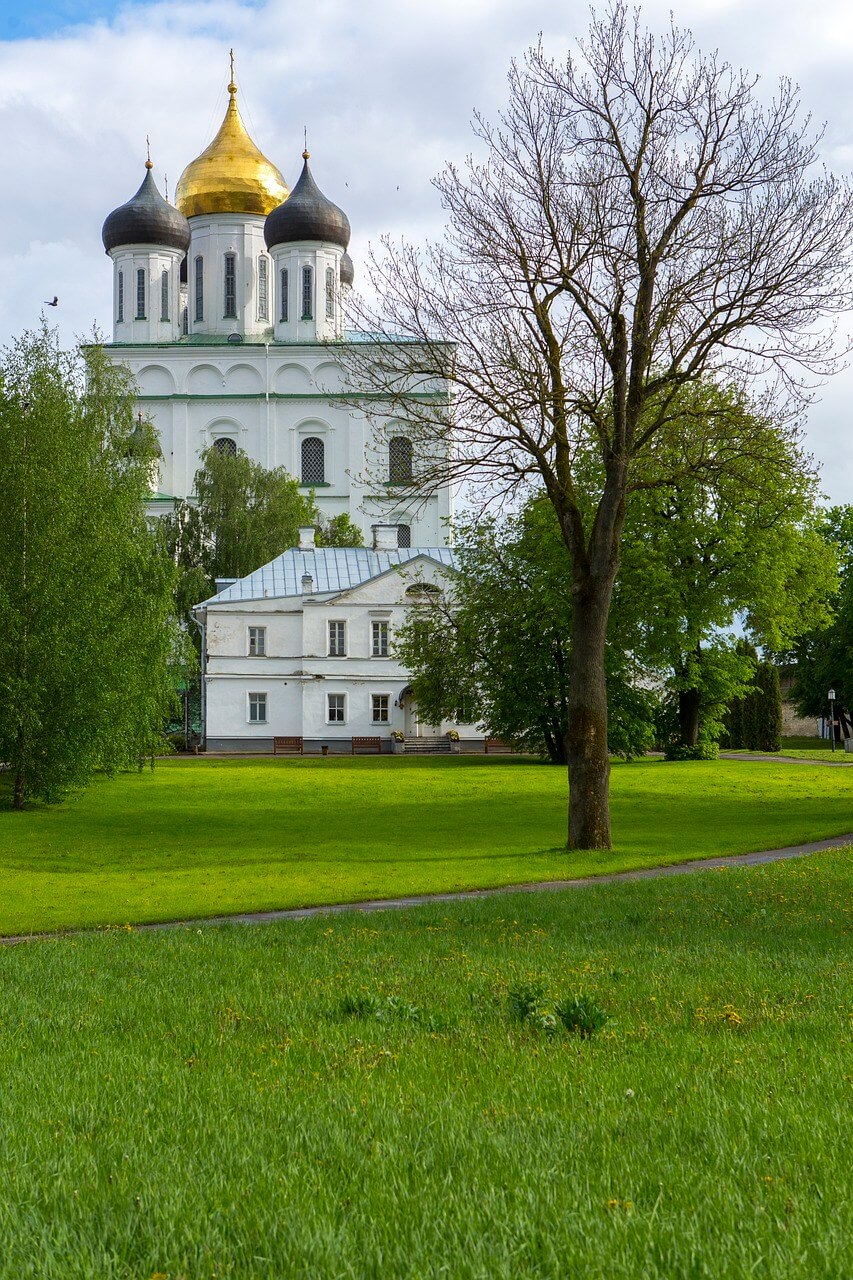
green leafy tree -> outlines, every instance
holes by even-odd
[[[421,595],[397,637],[396,653],[411,672],[419,709],[424,718],[435,723],[445,718],[482,722],[488,734],[501,737],[528,751],[546,754],[555,763],[565,764],[568,723],[568,641],[571,618],[571,581],[552,507],[540,498],[530,501],[521,514],[499,523],[495,519],[458,525],[454,541],[458,570],[448,591]],[[617,610],[613,619],[623,641],[608,648],[608,688],[611,706],[610,749],[629,758],[645,751],[653,741],[653,695],[639,684],[625,645],[627,619]]]
[[[827,692],[831,687],[836,693],[836,708],[849,716],[853,708],[853,505],[831,507],[823,515],[820,531],[826,543],[838,558],[840,569],[838,588],[832,600],[833,618],[830,626],[818,625],[810,628],[803,637],[785,653],[779,655],[781,661],[796,666],[796,675],[791,694],[802,716],[826,716],[828,712]]]
[[[181,636],[172,618],[173,569],[159,553],[144,517],[156,444],[150,425],[134,421],[133,391],[126,373],[111,364],[97,344],[70,354],[60,350],[56,334],[45,327],[26,334],[0,354],[0,468],[4,488],[3,519],[0,523],[0,757],[12,773],[14,806],[21,809],[30,797],[52,800],[85,783],[96,769],[113,770],[133,764],[156,747],[172,703],[173,666],[182,660]]]
[[[645,487],[636,494],[625,523],[616,599],[638,595],[631,608],[644,617],[643,661],[662,670],[676,708],[670,740],[686,749],[719,738],[727,706],[750,688],[756,667],[756,652],[732,641],[733,628],[739,624],[753,644],[775,650],[790,644],[816,620],[829,621],[829,602],[836,583],[836,559],[820,532],[817,483],[811,464],[786,426],[781,428],[755,411],[739,392],[707,381],[682,391],[673,404],[674,434],[687,435],[687,423],[704,418],[714,421],[717,453],[734,455],[717,472],[688,469],[680,476],[665,431],[646,464]],[[740,451],[745,437],[753,439],[755,457]],[[662,484],[658,476],[674,478]]]

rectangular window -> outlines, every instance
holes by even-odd
[[[203,321],[204,299],[203,258],[199,255],[195,260],[195,322]]]
[[[289,272],[287,268],[283,268],[280,272],[280,291],[281,295],[280,302],[280,320],[287,323],[289,316],[288,298],[289,282]]]
[[[327,695],[327,718],[329,723],[345,723],[345,699],[346,695],[342,693],[333,693]]]
[[[261,256],[258,261],[258,320],[267,320],[269,317],[268,294],[268,261],[265,256]]]
[[[123,322],[124,302],[124,280],[123,271],[119,271],[118,276],[117,289],[118,293],[117,302],[117,322]]]
[[[345,622],[341,621],[330,621],[328,624],[328,632],[329,640],[328,655],[339,657],[346,656],[346,647]]]
[[[236,318],[237,314],[236,295],[236,255],[228,252],[224,257],[224,309],[223,314],[224,318]]]
[[[136,319],[144,319],[146,315],[146,292],[145,269],[137,269]]]
[[[262,627],[250,626],[248,629],[248,652],[249,656],[266,656],[266,651],[265,642],[266,628]]]
[[[313,271],[311,266],[307,265],[302,268],[302,320],[313,319]]]
[[[372,656],[377,657],[388,657],[388,646],[389,624],[384,621],[372,621]]]
[[[167,269],[164,269],[161,276],[161,300],[160,317],[161,321],[168,321],[170,308],[169,305],[169,273]]]
[[[325,292],[326,308],[326,318],[333,319],[335,314],[335,275],[333,267],[326,268],[326,288]]]
[[[386,694],[371,694],[372,714],[372,722],[375,724],[387,724],[389,721],[389,701],[390,695]]]
[[[411,527],[408,525],[397,525],[398,544],[398,548],[411,548]]]
[[[248,719],[250,724],[258,724],[267,723],[267,693],[249,693],[248,698]]]

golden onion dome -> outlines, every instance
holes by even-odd
[[[216,136],[203,153],[188,165],[179,179],[175,194],[176,207],[187,217],[218,213],[233,213],[266,215],[288,198],[289,190],[281,173],[259,150],[245,129],[236,102],[237,87],[234,82],[232,57],[232,76],[228,86],[229,101],[224,120]]]

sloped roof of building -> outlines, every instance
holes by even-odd
[[[216,595],[203,602],[204,606],[267,598],[272,599],[303,595],[302,577],[307,574],[313,578],[313,593],[336,593],[356,587],[392,569],[422,557],[426,557],[446,567],[455,568],[455,555],[450,547],[426,548],[411,548],[377,551],[365,548],[318,548],[312,551],[290,549],[269,563],[224,589]]]

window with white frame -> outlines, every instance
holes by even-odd
[[[261,626],[250,626],[248,629],[248,652],[249,656],[266,656],[266,628]]]
[[[313,268],[309,265],[302,267],[302,320],[313,319]]]
[[[333,267],[327,267],[325,275],[325,310],[326,318],[333,319],[335,314],[335,273]]]
[[[267,320],[269,316],[268,291],[268,260],[265,255],[261,255],[258,260],[258,320]]]
[[[340,724],[345,723],[346,717],[346,695],[343,693],[331,693],[327,695],[327,722],[331,724]]]
[[[161,321],[168,321],[170,317],[169,294],[169,273],[168,269],[163,269],[161,276],[161,298],[160,317]]]
[[[140,268],[136,274],[137,285],[136,302],[136,319],[145,319],[146,315],[146,274],[144,269]]]
[[[248,720],[250,724],[262,724],[267,723],[267,701],[268,695],[264,692],[250,692],[248,695]]]
[[[388,621],[373,621],[371,625],[372,638],[372,656],[377,657],[388,657],[388,649],[389,627]]]
[[[344,621],[336,621],[328,621],[328,656],[341,657],[346,656],[346,625]]]
[[[372,723],[377,724],[387,724],[389,721],[389,710],[390,694],[371,694],[372,718]]]
[[[236,254],[227,252],[224,256],[224,299],[223,318],[236,318],[237,314],[236,291]]]
[[[117,287],[117,322],[123,322],[124,304],[124,274],[122,270],[118,271]]]

